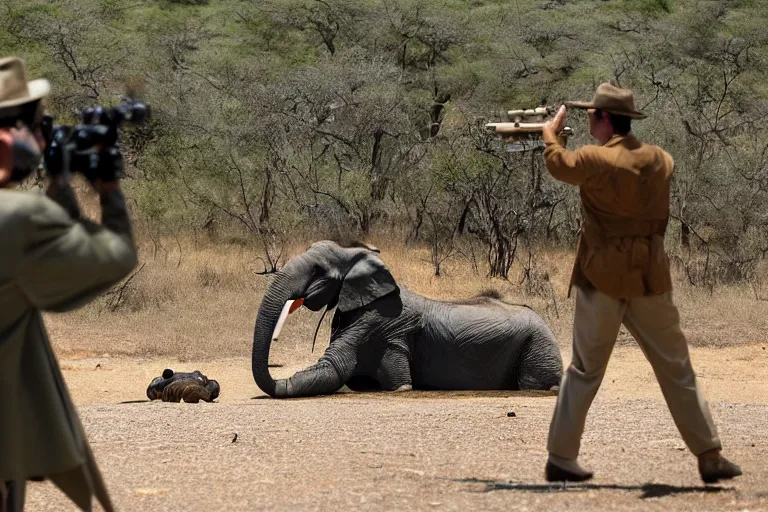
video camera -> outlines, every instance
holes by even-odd
[[[494,130],[496,134],[500,135],[506,144],[507,151],[515,152],[529,151],[545,147],[542,138],[542,130],[546,122],[557,113],[557,108],[550,106],[541,106],[534,109],[518,110],[508,110],[505,117],[511,118],[511,121],[488,123],[485,126]],[[573,134],[573,130],[569,127],[565,127],[558,135],[562,144],[565,145],[569,136]]]
[[[96,179],[104,181],[112,181],[123,176],[123,159],[118,147],[119,129],[124,125],[136,126],[144,123],[151,118],[151,109],[148,105],[135,101],[131,98],[124,98],[119,106],[110,108],[98,107],[89,107],[82,112],[79,123],[73,126],[65,125],[54,125],[54,118],[48,114],[44,117],[42,129],[46,144],[44,159],[47,173],[52,177],[67,171],[82,173],[90,182]]]

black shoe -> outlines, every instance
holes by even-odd
[[[593,477],[593,473],[588,471],[584,471],[581,473],[574,473],[561,468],[548,460],[545,467],[545,476],[547,481],[552,482],[563,482],[567,481],[574,482],[582,482],[590,479]]]
[[[721,480],[729,480],[743,474],[739,466],[731,462],[723,456],[718,457],[700,458],[698,464],[699,471],[702,479],[705,483],[715,483]]]

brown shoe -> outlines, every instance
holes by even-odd
[[[702,480],[706,483],[715,483],[721,480],[728,480],[743,474],[739,466],[733,463],[718,453],[716,456],[700,456],[698,460],[698,467]]]
[[[583,470],[577,473],[562,468],[554,464],[550,461],[547,461],[545,468],[545,476],[547,481],[552,482],[564,482],[568,481],[573,482],[582,482],[590,479],[593,477],[593,473],[588,471]]]

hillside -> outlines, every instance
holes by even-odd
[[[0,48],[27,59],[31,75],[49,77],[54,87],[49,107],[64,122],[86,105],[115,103],[128,90],[153,105],[153,123],[126,136],[129,191],[142,238],[153,252],[173,238],[189,236],[242,241],[259,248],[268,270],[277,266],[292,243],[320,238],[364,237],[430,246],[435,273],[447,258],[464,258],[481,273],[507,277],[514,265],[523,265],[530,275],[539,249],[572,245],[580,222],[576,191],[557,184],[543,170],[539,155],[507,153],[499,140],[482,127],[505,110],[591,97],[595,86],[606,79],[634,90],[638,106],[650,115],[633,126],[638,136],[669,149],[677,162],[668,246],[689,283],[710,287],[753,279],[768,248],[768,178],[766,128],[768,88],[765,84],[768,7],[761,1],[617,0],[458,1],[288,0],[1,0]],[[588,142],[583,114],[571,112],[568,123],[576,129],[575,145]]]

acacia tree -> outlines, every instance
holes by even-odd
[[[391,202],[392,186],[395,181],[405,178],[409,170],[425,155],[410,118],[402,108],[402,99],[397,85],[391,79],[394,68],[380,63],[368,63],[352,54],[305,69],[274,88],[275,101],[268,121],[271,126],[281,126],[281,131],[269,137],[269,150],[275,155],[274,159],[286,164],[280,177],[286,189],[291,191],[298,206],[306,210],[338,209],[355,223],[355,227],[364,233],[368,232],[375,221],[386,213],[385,203]]]
[[[171,231],[213,229],[240,230],[261,243],[261,234],[295,233],[299,219],[313,237],[407,226],[406,242],[429,244],[435,271],[468,240],[483,246],[492,275],[507,276],[515,263],[534,276],[536,249],[543,244],[573,243],[580,223],[577,194],[545,176],[540,156],[507,154],[500,141],[481,126],[500,111],[591,96],[598,83],[608,80],[634,89],[638,105],[650,118],[633,126],[640,137],[672,151],[677,164],[673,185],[670,249],[695,284],[747,278],[765,252],[767,195],[765,128],[766,8],[761,2],[647,2],[547,1],[506,3],[413,0],[379,1],[324,0],[187,2],[157,1],[6,0],[0,3],[0,47],[28,57],[32,72],[53,80],[52,110],[62,118],[88,104],[115,102],[126,80],[142,83],[156,118],[150,126],[125,137],[130,192],[143,225],[156,241]],[[577,123],[573,144],[590,141]],[[283,243],[273,238],[265,248]]]
[[[767,199],[761,184],[763,145],[756,140],[763,133],[768,107],[755,86],[755,79],[765,71],[765,57],[761,50],[766,42],[762,32],[744,26],[738,34],[726,29],[722,21],[727,11],[725,4],[713,4],[693,15],[676,13],[674,29],[655,23],[663,38],[650,41],[636,52],[626,52],[616,60],[622,79],[629,81],[648,98],[647,105],[640,105],[651,112],[652,126],[637,125],[641,132],[671,151],[676,161],[672,192],[671,216],[679,225],[679,253],[675,254],[692,284],[705,284],[711,288],[719,282],[745,279],[765,253],[760,234],[766,231],[765,220],[760,213]]]
[[[489,275],[507,278],[514,263],[521,241],[532,251],[537,237],[555,232],[557,226],[553,226],[555,210],[562,204],[567,196],[567,190],[553,181],[543,179],[543,162],[539,152],[511,153],[504,148],[500,140],[481,125],[470,124],[463,129],[464,136],[456,138],[440,159],[439,180],[452,197],[451,203],[454,210],[459,212],[458,225],[459,233],[467,232],[477,237],[485,245]]]
[[[410,226],[405,239],[406,246],[424,241],[428,246],[434,275],[438,277],[442,275],[442,265],[458,252],[459,223],[462,215],[461,205],[466,201],[460,200],[446,187],[445,175],[449,173],[447,156],[450,150],[448,146],[453,141],[441,140],[432,142],[428,149],[429,153],[419,167],[411,172],[408,180],[399,182],[396,189],[397,206],[408,215]]]
[[[123,92],[126,70],[134,69],[135,56],[132,52],[132,47],[113,35],[112,17],[100,7],[70,0],[58,0],[54,2],[7,0],[4,4],[3,18],[8,32],[18,45],[42,47],[50,57],[50,65],[44,70],[47,78],[54,83],[49,105],[56,112],[70,114],[80,110],[85,106],[113,102]]]
[[[321,47],[332,57],[340,48],[348,50],[360,40],[364,27],[369,21],[368,5],[346,0],[299,0],[279,1],[269,0],[237,11],[240,20],[244,22],[255,32],[270,37],[267,32],[275,29],[299,33],[313,47]]]

